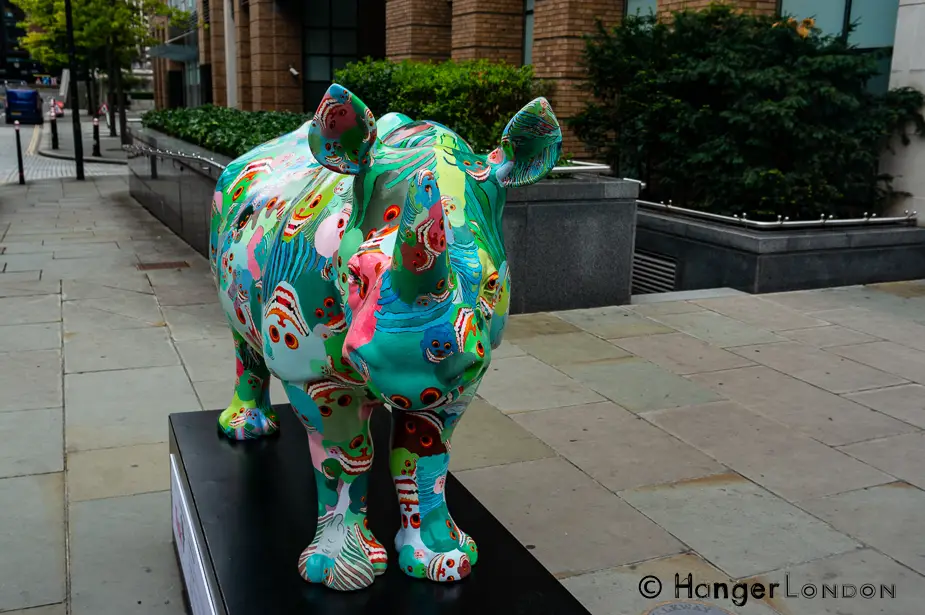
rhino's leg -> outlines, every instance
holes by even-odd
[[[237,333],[233,332],[236,351],[236,372],[237,376],[233,400],[227,409],[223,411],[219,418],[219,425],[229,438],[240,440],[252,439],[272,434],[278,431],[278,417],[272,408],[269,394],[270,374],[261,356]]]
[[[367,488],[373,457],[373,446],[368,424],[373,405],[367,398],[365,391],[346,387],[342,384],[329,381],[295,383],[283,382],[295,412],[307,430],[318,495],[318,522],[313,542],[302,552],[299,561],[299,572],[308,582],[321,583],[336,590],[347,591],[360,589],[373,583],[375,576],[384,573],[387,563],[387,552],[369,530],[367,518]]]
[[[474,540],[457,527],[447,507],[444,490],[449,464],[449,445],[453,430],[466,406],[456,406],[456,414],[434,415],[421,421],[422,413],[407,412],[395,409],[391,461],[390,465],[399,500],[403,524],[396,537],[396,548],[399,553],[399,567],[409,576],[441,582],[449,582],[459,580],[469,575],[478,555]]]

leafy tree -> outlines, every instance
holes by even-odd
[[[164,17],[172,24],[180,25],[189,22],[189,14],[169,6],[165,0],[71,0],[77,62],[91,75],[95,69],[102,69],[111,76],[107,81],[110,92],[110,113],[114,114],[113,94],[120,101],[124,100],[121,79],[123,69],[130,67],[132,62],[140,57],[143,48],[157,43],[151,27],[152,18]],[[64,0],[12,0],[24,11],[25,19],[21,25],[27,32],[22,44],[32,57],[50,69],[65,68],[68,64],[66,26]],[[125,135],[124,104],[119,104],[120,124]],[[114,128],[114,117],[110,115],[110,125]]]
[[[621,24],[588,37],[585,56],[592,99],[571,123],[579,138],[603,155],[620,175],[640,178],[647,183],[646,198],[728,215],[746,212],[752,218],[784,215],[793,218],[817,218],[821,214],[853,215],[876,211],[892,197],[891,177],[878,172],[879,157],[896,137],[908,144],[907,128],[925,135],[925,119],[920,112],[925,96],[913,88],[902,88],[883,93],[872,92],[867,83],[878,73],[878,55],[849,46],[845,37],[824,37],[812,21],[749,15],[720,4],[701,11],[679,11],[666,21],[653,16],[627,16]]]

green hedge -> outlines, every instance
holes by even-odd
[[[335,72],[335,81],[355,93],[379,117],[390,111],[402,112],[413,119],[426,119],[439,122],[458,132],[476,151],[487,152],[496,147],[505,126],[512,116],[532,99],[545,93],[533,76],[531,67],[518,67],[485,61],[449,62],[434,64],[365,60]],[[182,108],[150,111],[142,117],[143,125],[225,155],[236,157],[260,144],[299,127],[311,115],[283,112],[256,111],[250,112],[207,105],[196,108]]]
[[[907,141],[907,128],[925,134],[925,119],[920,112],[925,95],[909,87],[877,95],[866,86],[878,70],[878,56],[849,46],[844,39],[823,36],[811,21],[748,15],[716,4],[706,10],[676,12],[669,21],[631,15],[610,31],[602,28],[587,40],[588,93],[591,101],[572,124],[579,138],[599,151],[622,176],[639,178],[648,184],[646,198],[724,214],[746,213],[751,217],[818,218],[821,213],[843,217],[878,211],[893,195],[889,176],[878,173],[879,157],[896,135]]]
[[[400,112],[414,119],[432,120],[450,127],[464,138],[476,152],[487,153],[497,146],[503,129],[514,114],[535,97],[550,94],[534,77],[531,66],[516,66],[482,60],[459,62],[425,63],[406,61],[397,63],[386,60],[367,59],[335,72],[334,81],[358,95],[378,118],[390,111]]]

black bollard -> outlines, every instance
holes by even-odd
[[[92,156],[97,157],[101,157],[100,143],[99,126],[99,120],[97,116],[93,120],[93,145]]]
[[[52,143],[52,150],[59,150],[59,142],[55,111],[53,107],[49,114],[49,119],[51,127]]]
[[[21,185],[25,184],[24,169],[21,146],[20,127],[20,123],[17,119],[14,124],[15,128],[16,145],[18,165],[19,181]]]

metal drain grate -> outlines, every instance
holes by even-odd
[[[646,294],[672,292],[675,288],[677,261],[673,258],[643,251],[635,251],[632,272],[632,294]]]
[[[142,263],[136,265],[136,269],[143,271],[171,269],[187,268],[191,265],[184,261],[170,261],[168,262]]]

